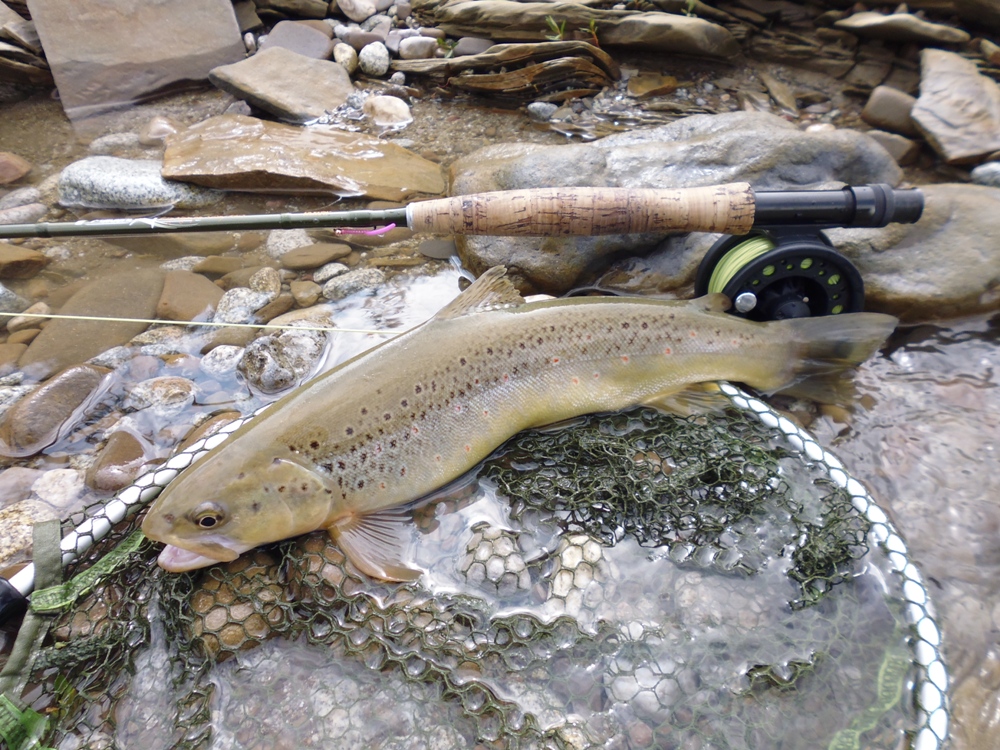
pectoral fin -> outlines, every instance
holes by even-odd
[[[328,531],[344,553],[359,570],[375,578],[392,581],[413,581],[421,575],[421,571],[411,568],[404,562],[405,552],[413,525],[412,513],[397,508],[366,514],[350,516],[338,521]]]

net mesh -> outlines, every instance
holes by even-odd
[[[167,574],[155,565],[156,546],[145,541],[53,621],[23,699],[50,720],[45,743],[59,750],[119,748],[507,748],[894,748],[919,725],[913,697],[906,692],[914,670],[902,595],[888,559],[870,540],[871,522],[815,462],[806,461],[772,431],[738,410],[684,419],[644,409],[589,418],[560,431],[523,433],[507,443],[467,482],[414,510],[415,554],[426,575],[409,585],[373,581],[355,569],[323,531],[256,550],[231,563],[182,574]],[[138,525],[127,520],[66,573],[72,577],[118,546]]]

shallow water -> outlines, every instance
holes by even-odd
[[[958,700],[955,748],[975,748],[1000,738],[989,712],[1000,705],[1000,691],[992,679],[1000,620],[1000,471],[1000,407],[995,369],[1000,318],[981,318],[903,330],[883,357],[863,367],[858,379],[864,396],[847,426],[822,416],[810,425],[822,443],[843,457],[851,472],[869,485],[907,539],[915,560],[929,579],[944,629],[954,684],[967,687]],[[732,724],[722,723],[719,740],[739,747],[742,711],[758,711],[764,724],[791,726],[789,747],[811,747],[850,720],[847,712],[816,723],[815,711],[850,694],[855,711],[869,701],[877,663],[860,647],[838,673],[817,668],[817,690],[741,708],[727,702],[743,685],[734,645],[765,662],[806,663],[829,637],[827,611],[807,611],[808,623],[792,626],[797,636],[779,644],[752,634],[762,622],[781,629],[786,611],[775,607],[772,586],[788,583],[777,565],[752,586],[716,571],[686,568],[663,557],[652,559],[632,540],[607,550],[607,570],[629,571],[618,584],[639,607],[633,612],[602,596],[599,609],[573,611],[588,632],[609,621],[642,646],[631,650],[620,640],[613,655],[570,648],[538,660],[554,671],[533,679],[530,666],[481,676],[500,698],[535,716],[544,731],[564,728],[563,741],[571,742],[577,729],[595,742],[626,735],[630,746],[644,746],[647,731],[664,721],[661,704],[639,694],[670,695],[664,676],[675,653],[670,638],[696,643],[688,657],[699,664],[685,675]],[[472,746],[481,727],[431,683],[414,683],[392,673],[380,674],[338,652],[317,663],[314,646],[277,639],[219,665],[212,675],[213,748],[248,746],[241,732],[262,732],[279,739],[274,746],[396,747],[392,738],[419,732],[427,747]],[[526,613],[545,623],[562,613],[535,581],[510,599],[474,586],[453,566],[483,529],[499,529],[520,543],[525,566],[559,550],[559,536],[551,526],[531,527],[528,535],[510,515],[509,506],[486,487],[473,490],[433,516],[413,547],[418,562],[430,570],[423,585],[439,596],[482,600],[489,615],[515,622]],[[445,164],[492,141],[563,142],[562,136],[533,128],[520,113],[490,110],[458,101],[445,107],[428,99],[414,107],[415,124],[391,137]],[[456,271],[432,260],[371,297],[332,307],[342,328],[405,328],[424,319],[458,292]],[[54,101],[40,95],[0,110],[0,149],[14,150],[37,164],[30,182],[40,183],[88,152]],[[12,282],[11,287],[26,296],[56,293],[71,281],[129,267],[157,267],[163,258],[94,240],[72,240],[63,259],[42,273],[41,281]],[[137,677],[128,689],[117,739],[126,747],[138,740],[157,748],[157,728],[144,729],[173,700],[161,683],[167,651],[155,636],[150,646],[135,656]],[[230,100],[216,92],[195,92],[132,109],[103,124],[104,132],[135,131],[155,113],[189,123],[222,111]],[[860,644],[899,641],[897,614],[885,606],[875,574],[852,590],[838,589],[834,605],[866,611],[865,629],[851,635]],[[195,403],[185,415],[144,426],[153,441],[162,431],[162,453],[175,443],[181,427],[229,402],[246,414],[262,402],[234,380]],[[229,195],[214,211],[229,213],[314,210],[330,205],[324,198]],[[50,449],[32,465],[85,465],[99,432],[90,425]],[[382,339],[371,334],[340,334],[332,339],[327,368]],[[663,641],[651,644],[640,636],[650,625],[664,629]],[[92,414],[92,422],[117,414],[112,404]],[[769,746],[772,738],[742,736],[747,745]],[[319,717],[315,726],[305,724],[303,716]],[[796,727],[790,715],[810,718]]]

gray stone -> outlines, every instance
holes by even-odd
[[[831,229],[826,232],[836,248],[854,263],[865,279],[866,308],[898,315],[903,321],[922,321],[1000,310],[1000,245],[995,241],[1000,234],[1000,189],[977,185],[955,184],[935,184],[922,187],[926,205],[921,219],[915,224],[891,224],[885,228],[867,229]]]
[[[179,416],[192,405],[197,394],[197,385],[187,378],[167,375],[149,379],[136,383],[128,393],[124,402],[126,407],[145,412],[159,420],[170,420]]]
[[[88,152],[95,155],[118,155],[130,151],[140,149],[139,135],[136,133],[112,133],[94,139],[88,146]]]
[[[312,244],[313,240],[305,229],[296,229],[282,230],[270,230],[265,245],[265,250],[270,257],[278,259],[289,251]]]
[[[492,39],[467,36],[459,39],[452,52],[454,57],[458,57],[479,54],[488,50],[495,44]]]
[[[337,276],[341,275],[348,272],[348,267],[341,263],[331,262],[324,265],[313,273],[313,281],[318,284],[322,284]]]
[[[211,71],[210,80],[218,87],[277,117],[296,123],[309,123],[342,104],[353,90],[349,75],[343,67],[331,61],[314,59],[281,47],[270,47],[241,62],[216,68]]]
[[[558,105],[548,102],[532,102],[526,106],[528,117],[532,120],[538,122],[547,122],[558,109]]]
[[[366,31],[356,26],[353,26],[348,28],[342,36],[342,41],[350,46],[359,52],[367,45],[377,43],[384,43],[385,39],[380,33]]]
[[[385,275],[381,270],[374,268],[361,268],[332,278],[324,284],[322,293],[325,298],[332,301],[336,301],[356,293],[371,291],[382,285],[385,280]]]
[[[954,53],[936,49],[924,49],[921,53],[921,72],[920,95],[911,113],[912,119],[934,149],[949,163],[974,163],[1000,149],[1000,87],[991,79],[979,73],[974,63]]]
[[[387,49],[393,54],[398,54],[402,41],[409,38],[419,36],[419,32],[415,29],[406,28],[398,29],[389,30],[385,42]]]
[[[256,291],[243,287],[227,290],[219,301],[213,321],[217,323],[249,323],[254,322],[254,313],[272,300],[274,296],[265,292]]]
[[[551,146],[524,143],[491,145],[456,161],[452,167],[454,195],[494,190],[521,189],[542,185],[571,187],[576,185],[646,188],[673,188],[723,184],[746,180],[758,189],[781,189],[828,186],[836,183],[863,184],[871,182],[898,183],[903,173],[887,152],[872,139],[856,131],[842,130],[808,134],[777,116],[761,113],[734,112],[729,114],[692,116],[663,126],[608,136],[592,143]],[[507,266],[522,292],[559,294],[573,287],[585,272],[599,271],[607,256],[654,246],[663,235],[611,235],[594,237],[523,238],[457,237],[459,254],[467,268],[478,274],[495,264]]]
[[[29,306],[29,302],[2,284],[0,284],[0,312],[9,313],[17,313],[22,312]]]
[[[363,106],[363,111],[375,125],[383,128],[398,129],[403,127],[413,121],[413,116],[407,103],[398,97],[378,95],[366,99]]]
[[[914,136],[920,134],[911,118],[911,112],[916,102],[915,98],[897,89],[883,85],[874,88],[861,114],[862,120],[875,127],[908,136]]]
[[[6,225],[28,223],[32,223],[43,217],[48,211],[48,206],[42,203],[30,203],[28,204],[0,209],[0,225]]]
[[[895,13],[886,15],[875,12],[864,11],[854,14],[847,18],[835,22],[834,27],[849,31],[858,35],[898,42],[937,43],[964,44],[970,40],[970,35],[963,30],[941,24],[932,23],[907,13]]]
[[[23,187],[13,190],[0,198],[0,211],[7,209],[21,207],[33,203],[40,203],[41,199],[41,193],[37,188],[31,187]]]
[[[261,52],[273,47],[282,47],[303,56],[314,59],[328,59],[331,55],[334,43],[331,38],[331,34],[327,34],[309,23],[290,21],[281,21],[273,27],[260,47]]]
[[[986,162],[974,168],[971,172],[971,177],[974,183],[991,187],[1000,188],[1000,162],[994,161]]]
[[[901,166],[907,166],[914,163],[920,151],[920,146],[917,142],[899,134],[878,130],[867,131],[867,135],[879,143],[893,158]]]
[[[31,485],[43,474],[39,470],[26,467],[13,466],[0,471],[0,510],[28,497],[30,493]]]
[[[58,87],[61,102],[69,117],[84,116],[92,111],[135,100],[173,83],[205,79],[211,69],[243,58],[245,50],[230,0],[176,0],[172,2],[135,3],[130,0],[82,0],[68,4],[58,0],[30,0],[30,10]]]
[[[65,516],[76,510],[77,501],[84,491],[84,481],[82,473],[75,468],[48,470],[32,484],[32,494],[40,500],[50,506],[61,516]]]
[[[154,160],[134,160],[108,156],[91,156],[75,162],[66,167],[59,176],[59,200],[62,205],[93,208],[137,209],[170,207],[189,208],[205,206],[219,201],[222,193],[179,182],[165,180],[161,175],[161,163]]]
[[[424,59],[434,57],[439,47],[437,39],[429,37],[419,36],[413,36],[408,38],[402,39],[399,43],[399,57],[403,59]]]
[[[440,194],[445,188],[441,167],[398,146],[360,133],[348,133],[333,127],[315,125],[304,128],[235,115],[225,115],[204,120],[171,139],[164,155],[164,175],[216,187],[274,192],[318,192],[322,194],[367,195],[375,199],[398,201],[415,193]]]
[[[393,25],[392,19],[384,15],[374,15],[367,19],[361,23],[361,28],[365,31],[377,34],[384,43],[388,33],[392,29]]]
[[[382,42],[374,42],[364,46],[359,53],[359,66],[362,72],[372,77],[382,77],[389,71],[390,58],[388,50]]]
[[[328,335],[324,331],[302,330],[285,330],[256,339],[247,346],[238,366],[238,370],[252,390],[263,393],[272,394],[298,385],[315,372],[322,362],[328,343]]]
[[[244,347],[229,345],[221,345],[214,348],[202,357],[200,364],[201,369],[208,375],[217,380],[223,381],[233,376],[243,356]]]

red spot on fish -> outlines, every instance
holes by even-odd
[[[664,354],[666,355],[670,355],[672,354],[672,350],[671,347],[666,347],[664,350]]]
[[[689,331],[689,336],[692,338],[696,338],[697,336],[697,331],[693,330]]]
[[[621,359],[624,364],[628,364],[630,360],[629,361],[629,356],[625,355],[624,354],[621,358]]]
[[[414,425],[411,429],[413,434],[419,434],[419,430],[420,431],[418,427]]]
[[[600,375],[600,373],[598,372],[594,372],[593,374],[593,378],[595,379],[599,379]]]
[[[483,415],[485,416],[489,416],[489,411],[488,409],[484,409],[483,411]]]
[[[460,405],[456,405],[454,408],[455,412],[457,413],[461,413],[462,411],[462,406]]]
[[[504,373],[503,378],[502,378],[505,383],[509,381],[510,377],[509,374]]]
[[[553,365],[554,364],[558,364],[560,360],[558,357],[553,357],[551,361]]]
[[[475,377],[474,382],[476,385],[480,384],[480,379]]]
[[[732,345],[738,345],[738,341],[737,339],[733,339],[731,342]]]
[[[470,444],[466,444],[464,447],[465,452],[470,453],[472,448]]]
[[[386,483],[381,481],[379,485],[380,489],[385,490],[386,488]]]
[[[441,462],[442,458],[442,456],[440,455],[436,455],[435,457],[435,461],[437,462]]]
[[[572,383],[575,385],[579,385],[579,382],[580,384],[579,378],[575,377],[572,378]]]

